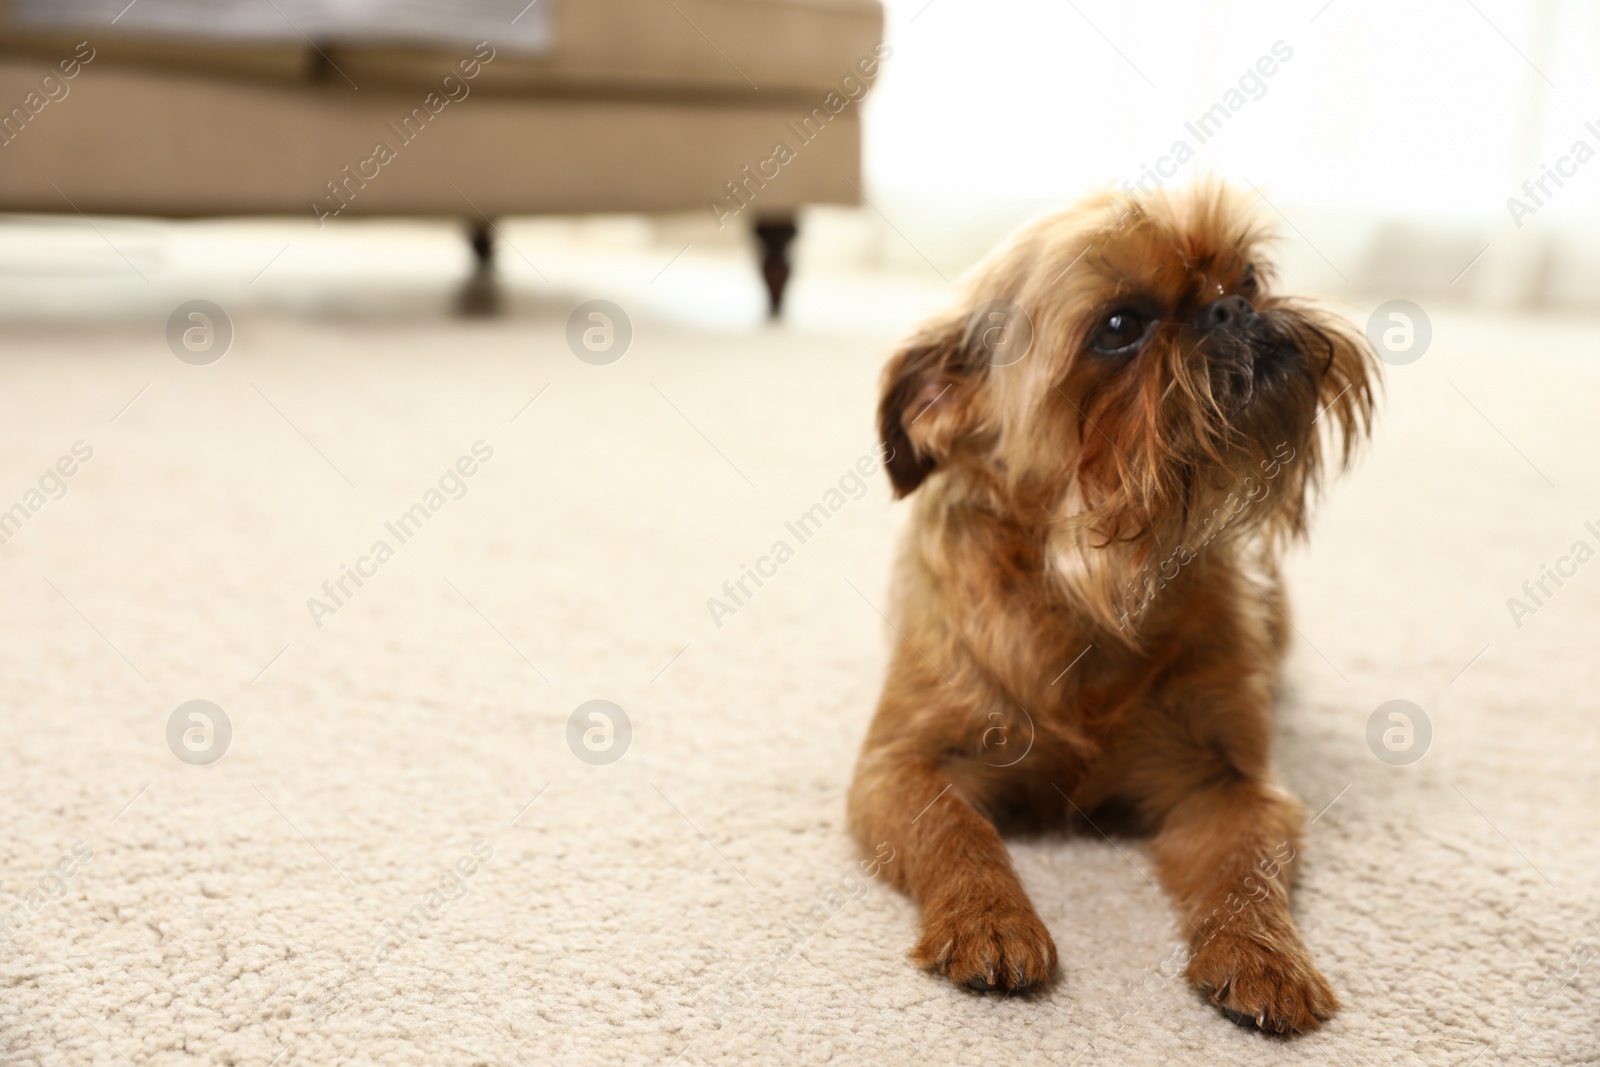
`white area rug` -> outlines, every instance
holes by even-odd
[[[913,968],[914,909],[886,887],[858,879],[842,799],[892,638],[877,615],[902,506],[891,506],[879,473],[718,629],[705,607],[872,447],[873,384],[888,340],[825,341],[777,331],[703,337],[643,320],[623,362],[594,368],[567,352],[562,314],[488,325],[237,317],[233,350],[215,366],[185,366],[168,352],[161,324],[0,328],[0,508],[10,507],[80,440],[94,453],[0,551],[6,742],[1,747],[0,1048],[14,1064],[1206,1064],[1597,1063],[1597,679],[1600,563],[1586,564],[1516,628],[1505,602],[1600,523],[1595,326],[1436,318],[1434,349],[1417,365],[1395,369],[1377,444],[1354,480],[1337,486],[1291,576],[1299,631],[1278,754],[1288,782],[1321,816],[1308,833],[1296,913],[1346,1009],[1322,1032],[1288,1044],[1237,1029],[1156,967],[1176,945],[1172,912],[1146,878],[1142,845],[1083,838],[1017,843],[1017,865],[1062,952],[1064,980],[1032,1001],[970,995]],[[1364,740],[1372,710],[1394,697],[1417,701],[1432,722],[1431,750],[1409,768],[1380,763]],[[632,721],[631,747],[610,766],[582,762],[567,743],[568,716],[591,699],[613,700]],[[181,763],[165,741],[173,709],[198,698],[224,708],[234,736],[212,766]],[[404,545],[385,530],[481,440],[493,453]],[[395,552],[317,628],[305,603],[382,538]]]

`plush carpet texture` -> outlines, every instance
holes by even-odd
[[[0,1048],[13,1064],[1248,1064],[1600,1063],[1596,638],[1600,601],[1595,325],[1435,316],[1433,346],[1419,363],[1393,369],[1377,440],[1354,477],[1335,483],[1289,570],[1298,626],[1277,749],[1284,778],[1313,811],[1295,909],[1306,939],[1346,1006],[1321,1032],[1287,1043],[1233,1027],[1164,967],[1179,934],[1140,841],[1079,837],[1016,842],[1016,866],[1060,948],[1063,978],[1039,997],[1007,1000],[964,992],[913,967],[914,908],[861,868],[844,826],[844,794],[894,635],[879,616],[904,505],[891,504],[882,472],[855,473],[873,446],[874,384],[889,338],[696,334],[641,319],[622,361],[595,367],[568,351],[565,309],[488,324],[237,315],[227,357],[202,367],[173,358],[162,322],[0,328],[0,510],[20,503],[0,551],[6,723],[0,753]],[[1418,704],[1432,730],[1421,760],[1393,766],[1368,746],[1368,719],[1396,698]],[[791,550],[737,600],[725,591],[782,540]],[[829,517],[802,542],[785,526],[821,502]]]

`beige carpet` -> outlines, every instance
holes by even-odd
[[[1300,627],[1278,753],[1287,779],[1314,811],[1296,910],[1308,941],[1347,1007],[1323,1032],[1289,1044],[1237,1029],[1160,970],[1177,932],[1138,843],[1077,839],[1017,845],[1017,864],[1061,950],[1065,980],[1036,1000],[1002,1000],[962,992],[911,967],[915,914],[905,899],[857,874],[842,799],[886,657],[879,607],[902,513],[874,473],[859,500],[847,475],[872,445],[872,385],[887,339],[827,339],[776,332],[701,337],[642,319],[625,360],[595,368],[568,354],[560,313],[473,327],[419,313],[413,321],[322,321],[239,314],[233,350],[217,365],[190,367],[168,353],[161,324],[0,327],[0,510],[21,501],[79,440],[91,453],[0,550],[4,687],[0,1044],[7,1064],[1328,1064],[1600,1063],[1596,667],[1600,563],[1585,563],[1517,627],[1505,602],[1600,526],[1597,327],[1436,316],[1434,347],[1419,364],[1394,370],[1379,440],[1357,477],[1337,487],[1291,571]],[[1367,748],[1368,716],[1396,697],[1424,707],[1434,737],[1421,762],[1390,767]],[[220,762],[190,766],[168,749],[168,719],[191,699],[223,708],[233,735]],[[582,760],[584,722],[569,747],[568,717],[595,698],[615,702],[632,722],[629,749],[609,766]],[[706,604],[782,538],[796,551],[718,627]],[[783,528],[844,480],[843,505],[803,546]],[[421,502],[428,519],[402,543],[385,526]],[[323,591],[347,563],[369,573],[334,603]],[[471,477],[445,477],[481,441]],[[383,539],[393,558],[359,563]]]

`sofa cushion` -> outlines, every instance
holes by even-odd
[[[477,87],[494,93],[619,93],[816,95],[834,88],[864,57],[871,58],[884,30],[879,0],[539,0],[555,4],[553,49],[541,57],[502,54],[486,67]],[[346,46],[331,50],[333,61],[358,84],[433,86],[456,57],[444,50]]]
[[[303,41],[235,42],[196,41],[187,38],[134,35],[19,24],[13,17],[11,0],[0,0],[0,56],[26,57],[51,66],[75,56],[78,43],[89,41],[94,63],[102,67],[127,66],[184,71],[287,82],[303,82],[314,76],[316,55]]]
[[[489,38],[504,49],[536,54],[549,48],[550,6],[526,0],[268,0],[84,0],[9,0],[9,24],[23,30],[90,33],[93,37],[134,36],[252,44],[280,44],[298,48],[343,41],[468,46]]]
[[[806,142],[783,130],[796,116],[793,105],[755,93],[748,102],[717,105],[650,101],[476,96],[418,131],[400,130],[395,121],[416,103],[414,92],[341,91],[334,86],[280,86],[240,79],[219,80],[197,93],[191,80],[143,69],[102,67],[97,61],[72,82],[70,97],[21,129],[0,153],[0,210],[180,216],[279,214],[303,218],[405,215],[468,217],[558,213],[695,211],[726,225],[744,225],[757,216],[789,213],[804,203],[855,203],[861,140],[858,109],[846,108]],[[38,86],[39,73],[31,61],[0,60],[0,100],[18,100]],[[776,176],[763,165],[780,135],[795,149]],[[386,162],[376,163],[379,137],[391,148]],[[727,187],[741,182],[737,200]]]
[[[872,59],[882,33],[883,15],[879,0],[537,0],[552,5],[553,43],[547,53],[537,56],[501,48],[475,81],[474,89],[503,94],[683,98],[711,95],[815,98],[833,89],[865,59]],[[471,49],[325,41],[320,50],[278,41],[253,44],[94,33],[97,63],[292,81],[319,79],[382,88],[431,90]],[[85,35],[20,29],[7,20],[9,0],[0,0],[0,53],[49,59],[65,58]]]

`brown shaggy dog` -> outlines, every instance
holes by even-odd
[[[922,933],[912,957],[963,985],[1017,992],[1047,981],[1057,965],[1055,945],[1014,873],[998,828],[1101,824],[1102,816],[1151,834],[1154,865],[1180,911],[1190,952],[1186,976],[1233,1020],[1275,1032],[1310,1031],[1339,1006],[1291,921],[1288,884],[1304,809],[1275,781],[1270,765],[1272,690],[1290,630],[1275,557],[1300,532],[1325,459],[1342,466],[1370,423],[1377,370],[1364,340],[1341,320],[1271,291],[1263,225],[1239,193],[1210,184],[1181,195],[1102,197],[1028,227],[975,272],[960,308],[928,324],[887,365],[879,417],[888,470],[898,496],[918,492],[897,575],[892,621],[900,636],[850,795],[852,829],[869,849],[885,841],[897,851],[889,876],[920,904]]]

